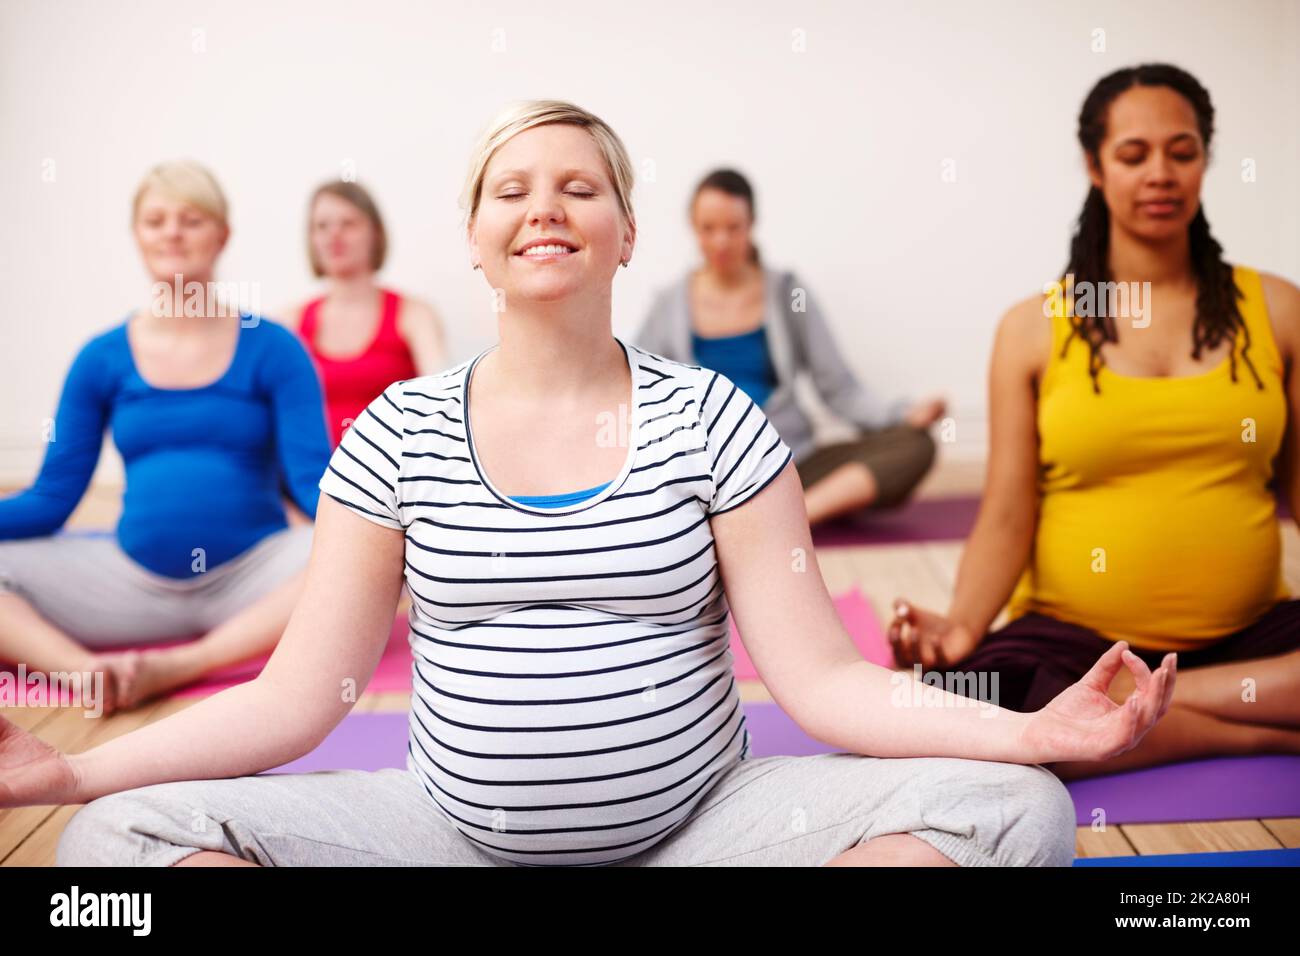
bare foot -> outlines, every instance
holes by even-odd
[[[106,716],[120,709],[127,709],[134,706],[133,687],[139,663],[140,652],[136,650],[99,653],[95,658],[95,669],[102,670],[105,676],[104,685],[104,701],[103,712]]]
[[[194,677],[189,666],[172,647],[139,650],[130,686],[127,691],[127,706],[135,706],[190,682]]]

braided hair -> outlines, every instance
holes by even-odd
[[[1189,226],[1189,252],[1198,287],[1191,357],[1199,361],[1203,349],[1215,349],[1225,338],[1232,342],[1239,331],[1243,337],[1242,355],[1260,390],[1265,387],[1247,353],[1251,338],[1237,303],[1242,296],[1234,281],[1232,268],[1223,258],[1221,244],[1212,236],[1202,204]],[[1099,147],[1105,135],[1107,109],[1120,94],[1136,86],[1166,86],[1183,96],[1195,109],[1200,133],[1207,151],[1213,134],[1214,111],[1208,91],[1190,73],[1169,64],[1147,64],[1117,70],[1100,79],[1086,97],[1079,115],[1077,135],[1080,145],[1100,170]],[[1100,187],[1090,187],[1072,239],[1066,275],[1073,275],[1075,284],[1089,283],[1094,290],[1111,280],[1108,258],[1110,230],[1110,214]],[[1102,363],[1101,344],[1118,340],[1113,316],[1108,314],[1104,296],[1097,295],[1090,316],[1079,316],[1071,309],[1071,331],[1062,348],[1062,357],[1076,335],[1089,346],[1089,367],[1094,393],[1101,393],[1097,378]],[[1237,381],[1235,346],[1229,357],[1232,380]]]

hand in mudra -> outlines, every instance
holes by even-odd
[[[64,754],[4,717],[0,715],[0,808],[36,805],[60,805],[74,801],[77,786],[76,773]]]
[[[934,667],[952,667],[967,657],[980,645],[981,637],[967,627],[935,612],[921,608],[901,597],[894,600],[894,615],[885,633],[892,652],[895,667],[910,668],[919,663],[926,669]]]
[[[927,428],[944,415],[947,409],[947,403],[943,396],[935,395],[921,400],[912,405],[904,414],[904,421],[914,427],[923,429]]]
[[[1033,714],[1024,731],[1022,741],[1036,763],[1076,760],[1107,760],[1136,747],[1143,737],[1168,710],[1173,696],[1176,673],[1176,654],[1168,653],[1154,672],[1128,648],[1127,642],[1120,641],[1106,651],[1083,678],[1063,691],[1043,708]],[[1128,667],[1136,686],[1123,704],[1118,704],[1108,695],[1108,689],[1123,665]]]

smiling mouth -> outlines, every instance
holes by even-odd
[[[515,256],[527,259],[543,259],[562,258],[577,252],[574,248],[560,244],[548,244],[535,246],[516,253]]]

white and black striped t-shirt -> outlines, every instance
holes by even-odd
[[[595,496],[568,507],[544,508],[513,502],[485,476],[475,454],[466,408],[467,384],[477,362],[497,345],[444,372],[393,383],[349,427],[318,487],[371,521],[405,532],[405,578],[409,592],[413,682],[407,764],[445,815],[466,837],[496,856],[525,865],[585,865],[615,862],[649,848],[679,826],[726,769],[747,756],[749,743],[729,649],[728,612],[708,518],[743,504],[773,480],[791,459],[790,450],[754,402],[725,375],[646,352],[620,340],[632,372],[635,402],[622,436],[630,452],[619,475]]]

